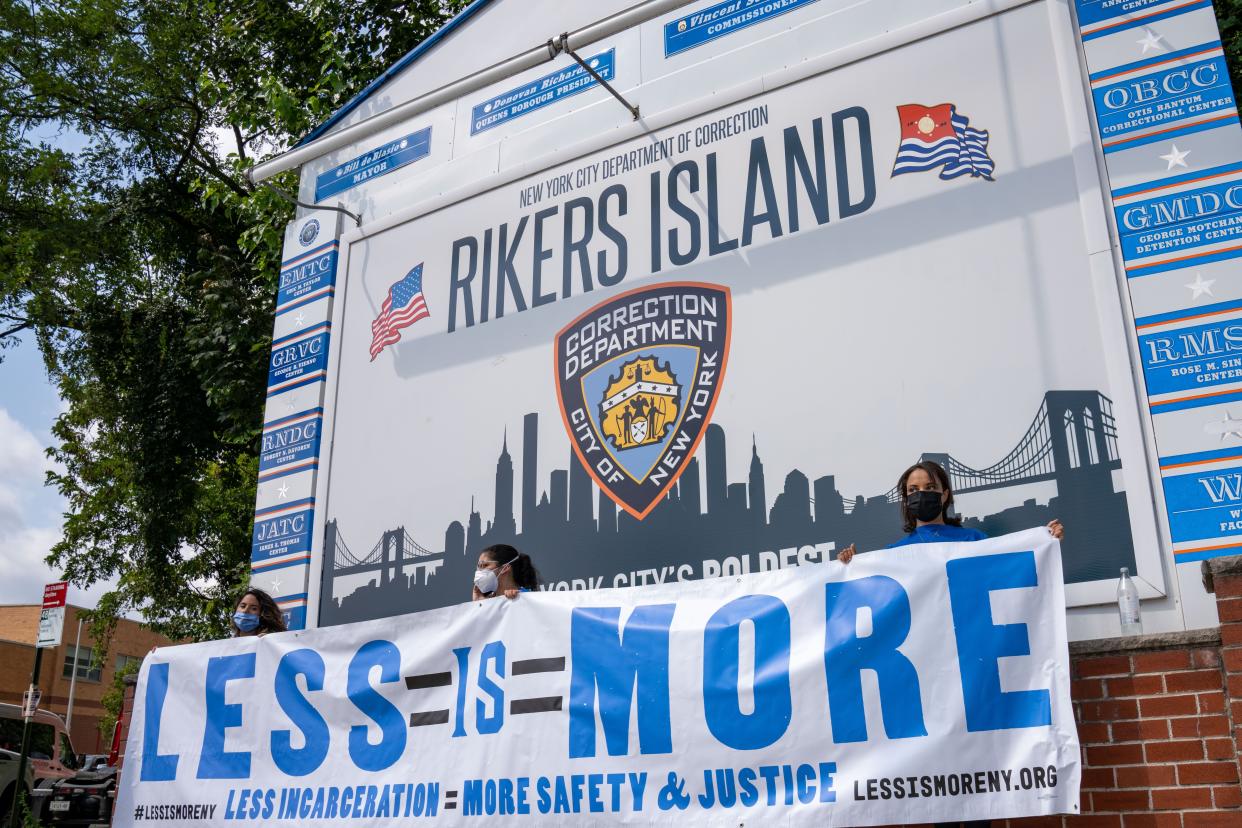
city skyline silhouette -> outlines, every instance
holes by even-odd
[[[569,448],[566,468],[552,469],[541,492],[538,464],[539,414],[530,412],[523,417],[520,491],[516,493],[514,461],[505,429],[493,477],[495,513],[488,522],[472,504],[464,522],[452,519],[443,531],[442,541],[427,549],[401,527],[386,530],[371,552],[359,560],[344,547],[343,528],[330,519],[325,540],[321,624],[345,623],[449,605],[467,600],[479,551],[494,544],[509,544],[531,555],[546,582],[584,581],[612,587],[615,574],[692,564],[697,576],[702,561],[819,544],[874,550],[887,546],[904,535],[893,492],[845,497],[832,473],[811,479],[799,468],[788,470],[770,507],[759,435],[751,434],[751,455],[744,481],[730,481],[726,461],[727,432],[715,422],[708,426],[702,446],[665,497],[642,522],[623,511],[597,486]],[[923,454],[949,468],[957,493],[1021,486],[1047,480],[1055,481],[1058,491],[1045,505],[1026,497],[994,514],[963,516],[964,524],[992,536],[1041,525],[1057,516],[1069,527],[1062,548],[1066,583],[1114,577],[1120,566],[1135,567],[1125,492],[1114,492],[1111,471],[1120,468],[1108,400],[1096,391],[1050,391],[1025,437],[1003,460],[1007,478],[992,467],[983,471],[965,468],[949,454]],[[379,576],[343,594],[337,594],[336,580],[373,572]],[[515,494],[519,498],[521,526],[514,511]]]

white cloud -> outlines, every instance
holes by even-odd
[[[7,409],[0,407],[0,474],[6,477],[27,473],[31,470],[40,469],[46,464],[42,445],[28,429],[10,415]]]
[[[63,510],[63,500],[44,486],[45,473],[54,466],[44,453],[45,445],[27,427],[10,415],[6,408],[0,406],[0,550],[0,603],[34,603],[41,600],[43,585],[59,579],[60,572],[52,570],[44,560],[51,548],[62,537],[60,515]],[[111,585],[99,584],[85,592],[71,588],[69,601],[91,607]]]
[[[0,408],[0,538],[21,530],[26,524],[32,494],[39,494],[48,464],[39,440],[24,426],[10,415],[7,409]]]

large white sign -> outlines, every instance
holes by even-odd
[[[1043,528],[970,544],[914,546],[859,555],[848,567],[837,562],[753,575],[640,588],[523,595],[332,628],[160,649],[143,663],[117,811],[118,825],[202,824],[395,825],[417,818],[454,824],[494,815],[547,824],[781,821],[809,825],[867,825],[1073,813],[1078,808],[1079,750],[1070,700],[1060,549]]]
[[[533,554],[549,589],[622,587],[759,571],[790,561],[823,562],[847,545],[882,547],[903,535],[893,489],[902,470],[924,456],[947,467],[966,523],[993,536],[1060,518],[1071,530],[1063,546],[1070,603],[1111,602],[1121,566],[1160,584],[1147,479],[1130,374],[1108,355],[1122,329],[1116,287],[1095,274],[1084,209],[1104,218],[1100,205],[1083,199],[1074,148],[1085,139],[1085,109],[1054,83],[1017,81],[1051,76],[1069,35],[1043,4],[1033,4],[777,88],[497,186],[434,210],[364,225],[341,237],[341,282],[330,328],[296,335],[324,338],[328,379],[322,423],[326,473],[313,492],[264,483],[272,505],[256,525],[256,583],[285,596],[291,580],[279,569],[314,543],[318,580],[307,595],[319,626],[365,620],[448,605],[463,593],[482,548],[503,542]],[[289,517],[313,506],[316,524]]]

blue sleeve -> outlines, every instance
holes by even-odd
[[[916,537],[916,533],[912,532],[902,538],[888,545],[883,548],[890,549],[918,542]]]

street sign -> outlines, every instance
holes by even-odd
[[[41,648],[54,647],[61,644],[67,594],[68,583],[63,581],[49,584],[45,586],[42,608],[39,625],[39,631],[36,647]]]
[[[41,700],[42,690],[32,684],[23,694],[22,702],[23,718],[28,719],[33,718]]]

